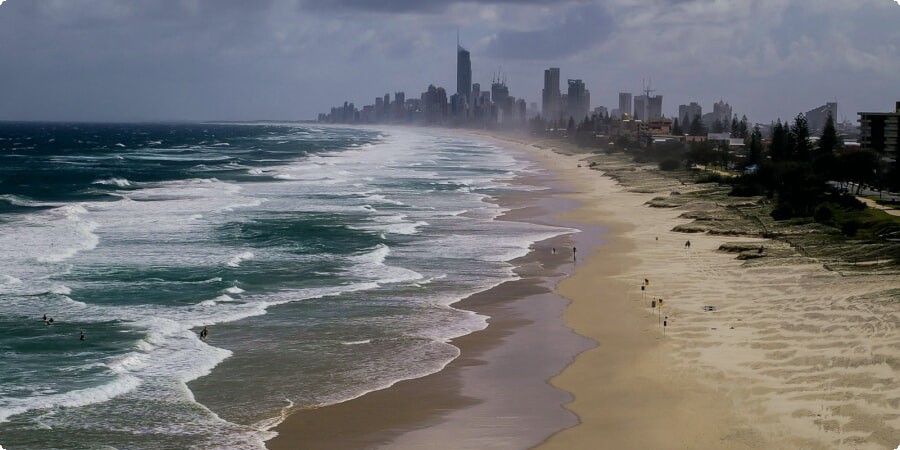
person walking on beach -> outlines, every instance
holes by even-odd
[[[577,261],[576,254],[577,249],[573,245],[573,262],[575,262]]]
[[[554,255],[556,254],[556,250],[554,246],[552,249],[552,254]]]
[[[692,248],[691,247],[691,243],[690,240],[687,240],[685,244],[685,248],[688,249]]]

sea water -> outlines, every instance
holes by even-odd
[[[459,354],[449,340],[486,327],[486,317],[450,306],[460,299],[514,278],[509,261],[526,253],[531,244],[569,230],[495,220],[504,210],[494,202],[498,194],[526,187],[508,182],[517,174],[535,169],[530,163],[489,144],[436,131],[405,129],[380,130],[285,124],[161,124],[133,125],[0,123],[0,444],[10,449],[87,448],[262,448],[285,411],[342,402],[402,380],[436,372]],[[205,326],[210,334],[205,341],[197,333]]]

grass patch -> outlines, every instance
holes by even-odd
[[[891,215],[881,210],[870,208],[859,210],[850,209],[837,204],[829,204],[830,208],[833,214],[832,221],[835,227],[842,230],[843,235],[860,239],[879,240],[890,238],[900,238],[900,217]]]

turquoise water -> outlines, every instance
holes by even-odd
[[[448,306],[456,300],[513,278],[508,261],[527,252],[529,245],[567,230],[493,220],[502,212],[492,197],[521,187],[506,183],[514,174],[533,169],[530,164],[490,145],[431,131],[350,129],[288,125],[179,124],[165,125],[0,124],[0,444],[8,448],[261,448],[286,409],[341,402],[404,379],[437,371],[459,353],[447,340],[485,327],[485,317]],[[197,336],[204,325],[211,333],[205,342]],[[51,326],[41,320],[44,314],[55,319]]]

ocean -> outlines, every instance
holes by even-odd
[[[518,175],[538,170],[532,163],[491,144],[437,130],[343,128],[293,124],[66,124],[4,123],[0,125],[0,444],[8,449],[167,449],[198,448],[259,449],[288,410],[339,403],[398,382],[438,371],[459,354],[449,340],[486,327],[486,317],[450,306],[456,301],[515,278],[510,260],[525,255],[532,244],[571,230],[497,220],[504,211],[495,200],[505,193],[536,188],[510,182]],[[210,333],[205,341],[198,336],[204,326]]]

